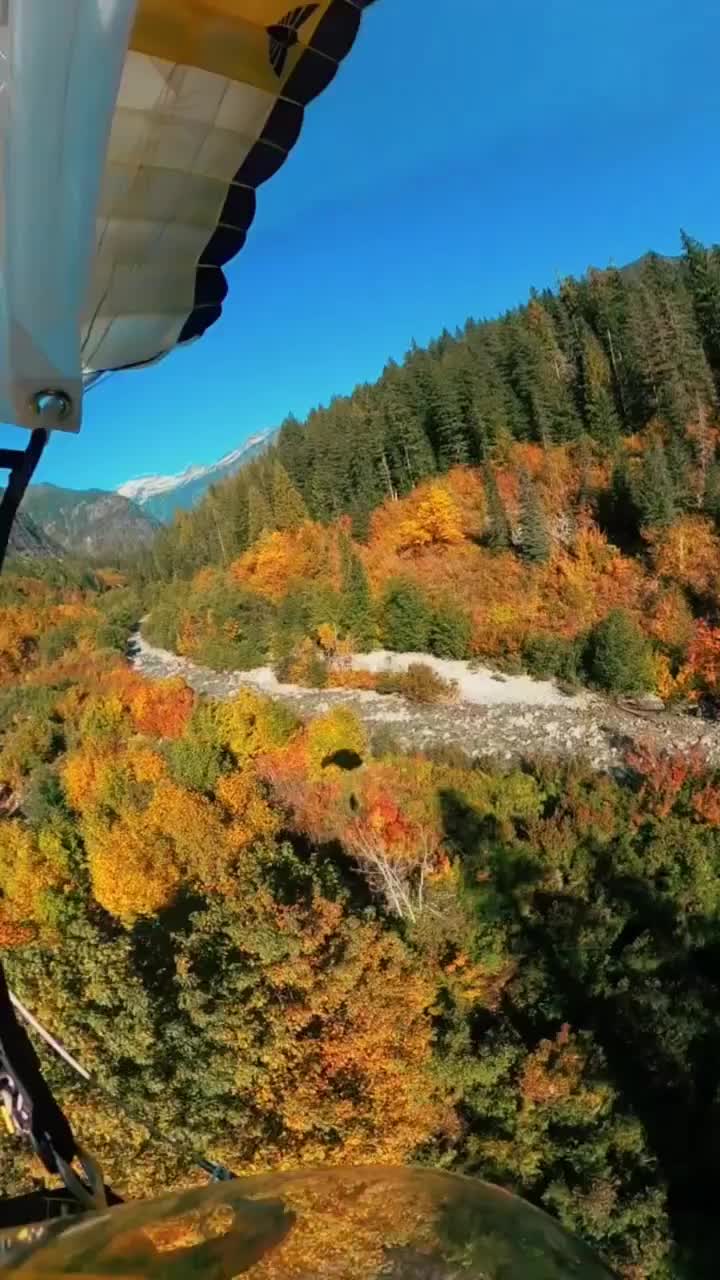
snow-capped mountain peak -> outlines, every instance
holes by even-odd
[[[268,446],[275,432],[263,432],[250,437],[243,445],[231,451],[215,463],[205,466],[191,465],[179,474],[168,476],[148,475],[129,480],[118,487],[117,493],[132,500],[157,519],[169,520],[176,509],[189,509],[196,505],[210,486],[228,477]]]

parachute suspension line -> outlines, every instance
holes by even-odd
[[[133,1121],[142,1125],[155,1140],[180,1150],[215,1181],[225,1181],[234,1180],[235,1175],[224,1166],[187,1149],[183,1144],[154,1128],[143,1118],[134,1114],[131,1108],[100,1082],[76,1060],[60,1042],[46,1030],[22,1003],[12,991],[8,989],[10,1000],[15,1010],[26,1023],[34,1029],[51,1049],[87,1083],[104,1095]],[[81,1157],[85,1154],[80,1152]]]
[[[88,1082],[93,1081],[90,1073],[73,1058],[71,1054],[43,1027],[18,998],[13,991],[9,989],[10,1000],[16,1011],[26,1023],[34,1029],[51,1049],[82,1077]]]
[[[9,479],[0,503],[0,572],[4,563],[15,518],[20,504],[48,441],[49,433],[46,428],[36,428],[32,432],[29,444],[26,450],[0,449],[0,468],[9,470]]]

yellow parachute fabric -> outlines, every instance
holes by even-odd
[[[131,49],[158,56],[179,64],[192,65],[266,91],[275,97],[281,95],[283,86],[305,50],[311,47],[315,33],[332,6],[332,0],[294,6],[284,0],[225,0],[140,0],[131,41]],[[269,29],[284,22],[288,31],[295,31],[296,40],[289,46],[281,69],[278,65],[280,58],[269,58]],[[350,30],[357,29],[357,5],[356,13],[337,11],[336,22]]]
[[[324,0],[292,7],[288,0],[139,0],[113,121],[99,211],[101,227],[83,338],[83,363],[89,372],[151,361],[180,342],[199,337],[218,315],[226,289],[221,266],[241,248],[255,212],[255,189],[278,170],[298,137],[306,104],[326,87],[353,43],[360,22],[361,0]]]

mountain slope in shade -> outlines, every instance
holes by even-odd
[[[46,484],[30,486],[23,503],[23,511],[54,542],[67,551],[94,557],[133,550],[149,542],[157,530],[157,523],[135,503],[116,493],[99,490],[73,490]]]
[[[250,437],[243,445],[227,454],[217,462],[208,466],[191,466],[181,473],[173,476],[146,476],[126,482],[117,489],[117,494],[133,501],[147,514],[161,521],[169,521],[177,509],[189,510],[197,504],[211,486],[233,475],[244,465],[266,449],[276,434],[273,430]]]
[[[64,554],[63,549],[46,534],[22,508],[17,514],[13,525],[8,546],[8,557],[17,556],[35,559],[61,559]]]

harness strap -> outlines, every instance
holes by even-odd
[[[17,1129],[29,1138],[35,1151],[49,1172],[59,1173],[56,1154],[68,1165],[74,1160],[78,1149],[70,1125],[43,1078],[38,1057],[25,1031],[16,1018],[4,972],[0,963],[0,1092],[11,1109],[12,1119]]]

